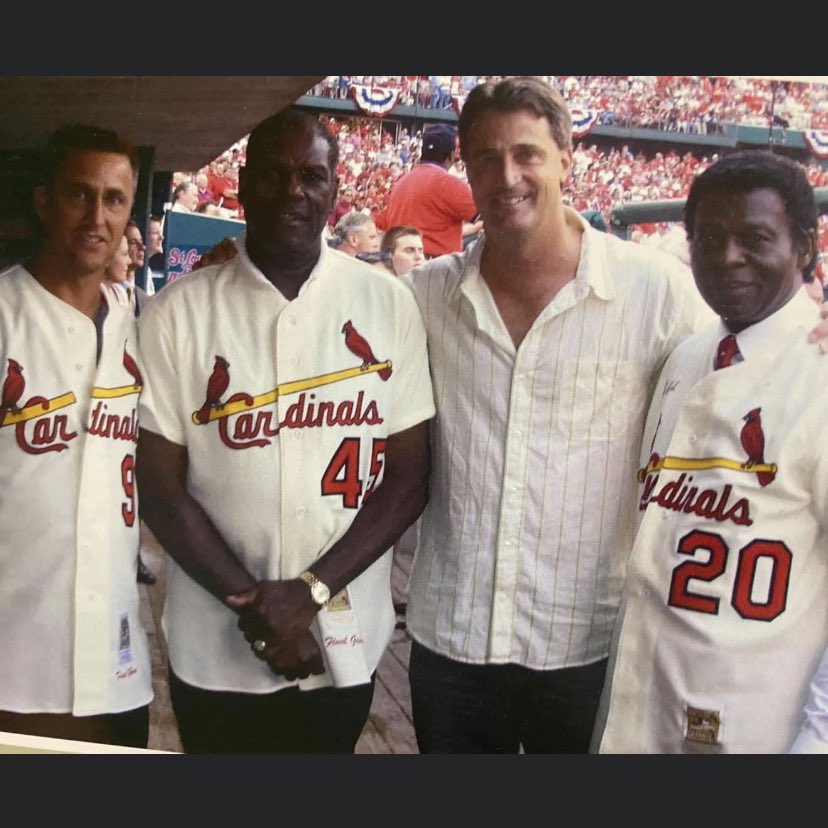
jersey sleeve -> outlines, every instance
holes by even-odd
[[[139,419],[141,427],[155,433],[176,444],[186,445],[185,425],[179,405],[180,394],[178,363],[170,329],[166,323],[162,305],[153,302],[138,319],[139,339],[139,350],[144,380],[144,385],[139,402]]]

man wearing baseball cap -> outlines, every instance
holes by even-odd
[[[413,170],[400,178],[390,193],[386,208],[373,216],[378,229],[384,230],[397,225],[412,225],[422,232],[425,256],[432,257],[463,250],[464,225],[470,224],[477,218],[478,212],[469,185],[464,181],[448,173],[457,149],[457,130],[449,124],[437,124],[424,129],[420,161]],[[473,233],[480,229],[482,225],[473,227]]]

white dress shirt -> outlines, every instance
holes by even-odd
[[[463,253],[437,258],[406,275],[425,319],[436,402],[430,501],[424,513],[411,578],[407,622],[414,639],[442,655],[467,663],[515,663],[540,670],[588,664],[606,656],[633,536],[637,466],[643,423],[653,384],[666,357],[683,338],[712,314],[698,295],[689,270],[676,258],[592,229],[578,214],[567,208],[567,220],[583,231],[578,272],[541,313],[516,349],[479,269],[485,236]]]

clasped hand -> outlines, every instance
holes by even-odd
[[[255,656],[267,662],[271,670],[289,680],[323,674],[325,670],[321,650],[309,627],[319,608],[311,599],[306,585],[300,579],[259,581],[254,587],[226,598],[226,604],[238,613],[238,626],[249,643],[260,641],[266,642],[264,648],[253,650]]]

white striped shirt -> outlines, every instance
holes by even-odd
[[[435,652],[468,663],[515,663],[539,670],[588,664],[606,656],[634,531],[637,463],[644,418],[658,372],[675,345],[711,315],[695,289],[690,271],[675,257],[593,230],[571,209],[567,220],[583,226],[578,272],[541,313],[517,349],[478,270],[485,238],[463,253],[435,259],[405,276],[417,299],[426,324],[437,411],[433,427],[433,463],[430,501],[424,513],[411,577],[407,623],[414,638]]]

